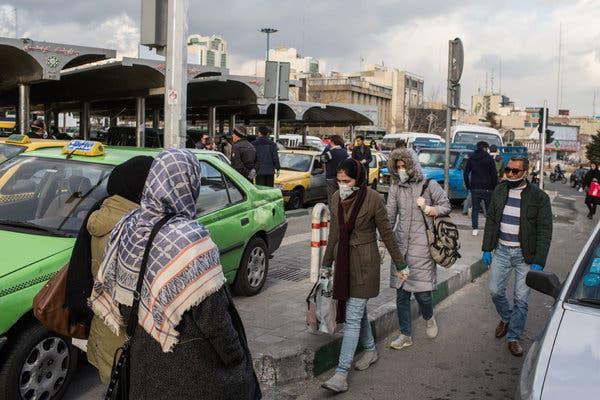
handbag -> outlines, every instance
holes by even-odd
[[[149,254],[154,239],[159,230],[172,218],[173,214],[167,214],[153,227],[144,251],[139,274],[133,298],[133,302],[127,324],[125,341],[121,347],[117,349],[114,356],[110,382],[105,396],[105,400],[125,400],[129,399],[130,358],[131,348],[138,323],[138,315],[140,299],[140,295],[146,270]]]
[[[325,333],[333,334],[337,325],[336,321],[337,309],[337,300],[332,298],[333,290],[333,277],[322,275],[312,288],[306,300],[307,304],[306,321],[308,326],[311,330],[318,331]]]
[[[596,198],[600,197],[600,183],[593,181],[590,184],[587,194],[592,197],[596,197]]]
[[[89,335],[90,324],[84,323],[71,324],[70,319],[70,311],[68,307],[65,307],[65,298],[67,282],[68,268],[69,264],[66,264],[53,276],[33,299],[33,312],[35,317],[46,327],[50,330],[63,336],[80,339],[87,339]]]

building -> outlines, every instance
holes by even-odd
[[[188,37],[187,52],[188,50],[188,63],[206,66],[226,68],[228,67],[228,48],[227,43],[221,35],[204,36],[195,34]]]
[[[496,93],[486,93],[472,96],[471,107],[471,114],[475,115],[481,118],[485,118],[487,114],[491,112],[499,116],[508,116],[515,109],[514,104],[507,96]]]
[[[297,49],[293,48],[278,48],[269,50],[269,61],[290,62],[290,79],[297,80],[303,78],[320,75],[319,64],[318,60],[310,56],[304,57],[301,56]]]

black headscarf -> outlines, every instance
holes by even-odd
[[[87,228],[88,221],[92,213],[99,210],[106,197],[95,204],[86,215],[77,237],[69,263],[67,277],[67,281],[65,297],[65,307],[69,307],[71,323],[84,323],[89,324],[93,315],[86,302],[91,293],[94,278],[91,269],[91,235]],[[153,158],[149,156],[137,156],[115,167],[109,176],[107,186],[108,196],[118,195],[139,205],[147,176],[153,162]]]

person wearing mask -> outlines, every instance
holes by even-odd
[[[407,279],[403,281],[393,274],[391,278],[391,287],[397,289],[397,311],[401,334],[389,346],[398,350],[412,345],[410,299],[413,294],[419,305],[421,315],[426,322],[426,333],[429,338],[435,338],[439,332],[433,312],[432,292],[437,286],[437,266],[430,254],[427,229],[432,229],[434,217],[444,217],[451,213],[451,205],[446,193],[435,180],[426,180],[415,153],[408,149],[398,149],[391,152],[388,163],[392,178],[387,203],[387,209],[390,225],[395,227],[395,233],[403,256],[410,272]]]
[[[268,127],[262,126],[258,128],[259,136],[252,144],[256,150],[257,168],[256,184],[259,185],[273,187],[275,175],[276,173],[279,177],[280,165],[277,146],[269,137],[271,131]]]
[[[232,167],[248,180],[253,182],[256,175],[256,151],[253,145],[248,141],[245,127],[241,126],[236,126],[232,135],[233,143],[231,157],[231,163]]]
[[[504,164],[503,166],[504,159],[500,154],[498,147],[495,145],[491,145],[490,148],[490,155],[494,161],[498,175],[498,178],[502,178],[503,174]]]
[[[507,337],[508,349],[512,355],[519,357],[523,355],[523,348],[519,342],[525,327],[530,289],[526,284],[526,277],[529,270],[544,270],[552,238],[553,221],[550,200],[547,194],[536,186],[529,183],[526,178],[529,170],[529,160],[525,158],[511,158],[505,170],[506,179],[494,190],[486,221],[482,249],[482,260],[484,264],[492,267],[489,286],[492,300],[500,317],[500,321],[495,330],[496,338]],[[514,273],[513,301],[508,301],[506,291],[509,278]]]
[[[344,142],[341,136],[337,135],[333,135],[331,138],[331,146],[325,149],[322,155],[322,160],[325,165],[327,192],[327,197],[328,205],[331,206],[333,194],[339,189],[337,181],[337,172],[338,168],[348,157],[348,153],[344,147]]]
[[[583,184],[584,190],[588,191],[593,181],[594,182],[600,182],[600,171],[597,162],[592,162],[591,165],[590,171],[588,171],[583,180]],[[589,211],[588,216],[587,214],[588,219],[593,219],[594,215],[595,215],[598,203],[600,203],[600,198],[598,197],[591,196],[588,194],[586,194],[585,203]]]
[[[356,145],[353,147],[351,155],[352,155],[352,158],[358,161],[362,164],[366,171],[367,177],[369,172],[369,165],[373,159],[370,147],[365,145],[364,138],[362,135],[356,135]]]
[[[201,164],[189,150],[171,148],[161,152],[152,164],[142,196],[140,208],[130,213],[119,222],[110,236],[90,298],[92,309],[116,335],[124,331],[130,313],[142,260],[152,229],[163,222],[150,247],[142,289],[139,295],[138,321],[131,343],[129,383],[131,399],[151,399],[159,397],[167,399],[260,399],[261,395],[242,323],[234,305],[220,262],[219,251],[206,228],[196,220],[197,204],[201,181]]]
[[[482,141],[477,143],[477,150],[469,156],[463,175],[466,188],[470,191],[471,195],[472,209],[472,232],[473,236],[478,236],[478,223],[481,200],[485,205],[485,211],[489,210],[492,193],[498,182],[498,175],[494,161],[488,152],[489,146],[487,142]]]
[[[380,287],[380,256],[377,240],[377,231],[388,249],[399,275],[404,279],[406,266],[390,225],[382,196],[369,187],[364,168],[359,162],[353,159],[346,159],[338,168],[337,177],[339,189],[332,198],[330,227],[327,246],[322,263],[322,273],[330,274],[334,262],[333,279],[333,298],[338,300],[337,321],[345,323],[344,332],[338,365],[335,374],[321,386],[336,393],[348,391],[347,377],[350,370],[359,340],[364,350],[362,357],[354,364],[356,370],[365,370],[379,358],[367,313],[367,300],[378,296]]]
[[[124,215],[139,207],[140,200],[146,179],[153,161],[153,157],[145,156],[137,156],[115,167],[109,176],[107,184],[108,197],[100,201],[92,207],[85,219],[76,240],[69,264],[67,276],[66,297],[66,305],[70,308],[71,323],[91,323],[89,336],[87,344],[87,360],[98,369],[101,381],[105,384],[109,383],[115,351],[123,344],[124,339],[123,335],[116,336],[98,317],[94,316],[88,306],[87,301],[91,293],[93,283],[104,255],[105,246],[114,227]]]

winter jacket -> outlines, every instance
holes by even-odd
[[[485,150],[478,150],[469,156],[463,175],[466,188],[470,190],[493,190],[496,186],[498,182],[498,173],[496,169],[496,165],[492,157]]]
[[[110,235],[113,228],[123,216],[139,206],[139,205],[115,194],[105,200],[99,210],[92,213],[88,221],[87,228],[91,236],[91,264],[92,274],[95,278],[104,255],[104,251]],[[87,348],[87,360],[98,369],[102,383],[109,384],[114,355],[115,351],[121,346],[124,340],[123,336],[117,336],[103,323],[101,319],[94,315],[91,325]]]
[[[369,170],[369,165],[373,159],[370,147],[364,145],[362,146],[355,146],[352,151],[352,158],[360,162],[365,161],[363,165],[368,176]]]
[[[371,188],[367,188],[367,193],[363,204],[357,216],[355,227],[350,237],[350,265],[349,269],[350,283],[350,297],[361,298],[372,298],[378,296],[380,288],[380,255],[377,240],[377,231],[378,231],[388,250],[395,265],[403,265],[404,261],[397,244],[391,227],[388,221],[384,202],[382,196]],[[339,237],[339,207],[340,197],[338,191],[332,197],[330,228],[327,247],[323,258],[322,265],[327,267],[333,265],[337,252]],[[354,206],[352,206],[344,214],[347,222]]]
[[[249,143],[247,139],[241,139],[232,145],[231,163],[233,168],[249,180],[249,175],[251,170],[256,168],[256,151],[253,145]]]
[[[410,292],[421,292],[435,290],[437,283],[437,267],[430,254],[423,213],[416,202],[421,195],[425,181],[422,170],[412,151],[405,149],[399,149],[390,153],[388,165],[394,167],[399,159],[404,160],[410,179],[405,183],[400,182],[396,170],[390,170],[392,178],[387,201],[387,209],[390,225],[395,228],[395,234],[400,250],[408,265],[410,275],[401,288]],[[435,207],[439,216],[448,216],[452,210],[447,194],[436,181],[429,181],[423,196],[427,205]],[[390,287],[397,287],[397,279],[393,266],[390,270]],[[429,227],[433,227],[433,218],[426,216],[425,218]]]
[[[536,186],[528,183],[521,195],[521,201],[519,239],[525,262],[529,264],[537,264],[545,266],[552,238],[553,218],[550,200],[547,194]],[[497,248],[500,232],[500,225],[504,208],[508,198],[509,189],[507,183],[501,183],[494,190],[487,216],[482,248],[483,252],[491,252]]]
[[[326,148],[324,152],[322,153],[323,157],[323,161],[325,164],[326,175],[326,179],[336,179],[337,175],[337,169],[342,162],[348,158],[348,153],[346,149],[338,146]]]
[[[596,179],[599,183],[600,181],[600,170],[596,169],[597,170],[592,169],[591,170],[587,172],[583,180],[583,184],[585,188],[589,188],[589,187],[594,179]]]
[[[280,165],[277,146],[273,141],[268,138],[260,135],[252,144],[256,148],[257,171],[257,175],[274,175],[276,170],[280,170]]]

